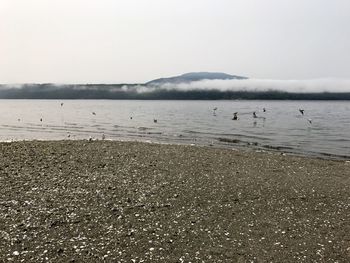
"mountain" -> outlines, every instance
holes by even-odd
[[[247,79],[246,77],[231,75],[225,73],[211,72],[191,72],[193,73],[188,73],[178,76],[166,78],[161,78],[150,81],[144,84],[149,85],[161,85],[167,83],[173,84],[186,83],[195,81],[208,80],[219,80],[240,79]]]

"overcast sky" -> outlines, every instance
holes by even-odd
[[[175,75],[193,71],[214,71],[246,76],[254,78],[285,79],[350,78],[350,0],[344,0],[0,0],[0,83],[50,82],[59,83],[94,83],[145,82],[155,78]]]

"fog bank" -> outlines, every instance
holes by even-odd
[[[197,100],[210,99],[262,99],[319,100],[350,100],[350,80],[346,79],[328,79],[306,80],[279,80],[257,79],[235,80],[206,80],[183,83],[168,83],[155,85],[137,84],[86,84],[74,85],[66,84],[62,85],[54,84],[33,84],[11,85],[0,85],[0,99],[180,99],[184,100],[189,99]]]

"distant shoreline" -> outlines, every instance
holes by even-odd
[[[142,92],[139,91],[139,85],[126,85],[122,84],[114,85],[65,85],[43,84],[28,84],[16,88],[6,85],[0,85],[0,99],[90,99],[129,100],[350,100],[350,92],[335,93],[327,92],[303,93],[297,93],[277,91],[223,91],[206,89],[186,90],[186,91],[157,88],[148,91],[149,87],[142,87]]]

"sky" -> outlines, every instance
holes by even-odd
[[[173,76],[188,72],[205,71],[223,72],[258,79],[283,80],[338,79],[350,79],[350,1],[345,0],[97,0],[0,0],[0,84],[17,83],[142,83],[156,78]]]

